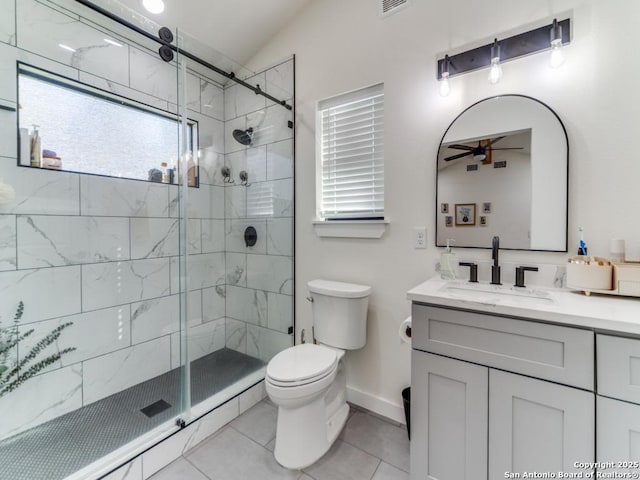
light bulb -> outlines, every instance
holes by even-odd
[[[502,77],[502,70],[500,62],[500,46],[496,37],[491,48],[491,62],[489,74],[488,79],[491,84],[495,84],[499,82]]]
[[[564,61],[564,57],[562,49],[562,26],[558,23],[557,19],[554,19],[550,31],[550,39],[551,51],[549,64],[551,68],[557,68],[562,65]]]
[[[502,77],[502,70],[499,57],[495,57],[491,59],[491,65],[489,73],[488,79],[491,84],[495,84],[499,82]]]
[[[562,48],[562,39],[558,39],[551,42],[552,48],[551,46],[551,51],[549,64],[551,68],[558,68],[563,64],[564,60],[564,56]]]
[[[450,87],[448,77],[449,77],[449,73],[447,72],[443,72],[441,76],[442,77],[439,83],[439,92],[442,97],[445,97],[449,95],[450,91]]]
[[[448,55],[445,55],[444,59],[441,66],[440,78],[439,87],[439,92],[442,97],[448,96],[450,92],[449,77],[450,73],[449,72],[450,61]]]
[[[159,14],[163,12],[165,7],[163,0],[142,0],[142,4],[144,8],[148,11],[153,14]]]

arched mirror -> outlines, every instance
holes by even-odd
[[[545,104],[533,98],[519,95],[505,95],[485,99],[467,108],[453,121],[444,134],[438,151],[437,168],[436,246],[445,246],[447,239],[453,239],[458,247],[490,248],[492,236],[500,236],[500,246],[508,249],[567,252],[568,142],[566,131],[557,114]]]

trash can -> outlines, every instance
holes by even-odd
[[[410,440],[410,415],[411,395],[411,391],[410,387],[407,387],[402,390],[402,397],[403,403],[406,422],[408,436]]]

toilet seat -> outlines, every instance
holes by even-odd
[[[267,380],[274,385],[282,387],[292,387],[304,385],[318,381],[334,372],[338,364],[338,353],[333,349],[324,346],[312,344],[301,344],[284,350],[276,355],[268,364],[266,374]]]

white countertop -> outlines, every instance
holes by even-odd
[[[525,305],[485,303],[481,301],[464,299],[459,295],[453,295],[447,292],[446,288],[452,282],[435,277],[411,289],[407,294],[409,301],[476,311],[552,322],[569,326],[577,326],[640,335],[640,298],[620,297],[594,294],[587,296],[582,293],[561,289],[539,288],[548,292],[554,299],[553,303],[541,305]],[[455,281],[456,284],[463,285],[464,281]]]

